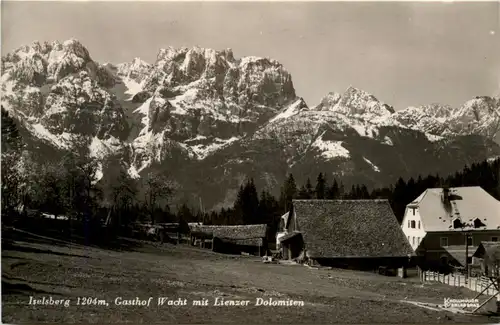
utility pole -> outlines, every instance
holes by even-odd
[[[465,235],[465,243],[466,247],[465,252],[465,278],[467,284],[469,276],[468,258],[468,242],[469,234],[466,230]]]

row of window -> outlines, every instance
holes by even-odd
[[[420,243],[420,237],[408,236],[408,241],[413,245],[419,245]],[[447,247],[448,245],[448,237],[441,237],[440,240],[440,245],[443,247]],[[472,236],[469,236],[467,239],[467,245],[470,246],[474,246]],[[498,241],[498,237],[497,236],[493,236],[492,238],[491,236],[491,241],[496,242]]]
[[[441,237],[440,240],[440,245],[443,247],[447,247],[448,245],[448,237]],[[473,239],[472,235],[467,238],[467,245],[470,246],[474,246]],[[491,241],[497,242],[498,241],[498,237],[497,236],[493,236],[492,238],[491,236]]]
[[[412,237],[408,236],[408,241],[412,243],[412,245],[416,245],[415,244],[419,245],[420,243],[420,237],[414,237],[414,236]],[[413,240],[410,240],[411,239]]]
[[[408,228],[416,228],[416,221],[414,220],[408,220]],[[418,229],[422,228],[421,227],[420,225],[420,221],[418,221]]]

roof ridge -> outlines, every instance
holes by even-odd
[[[293,199],[292,202],[307,202],[311,201],[328,202],[387,202],[390,200],[386,199]]]
[[[448,187],[448,189],[452,189],[469,188],[479,188],[483,189],[482,187],[478,185],[473,185],[475,186],[462,186]],[[426,189],[427,190],[441,190],[447,187],[431,187]]]

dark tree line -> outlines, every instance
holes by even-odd
[[[317,177],[314,184],[309,178],[303,185],[297,185],[293,174],[289,174],[281,187],[280,197],[276,199],[269,191],[262,191],[259,197],[253,179],[249,180],[240,187],[234,207],[207,214],[197,214],[191,213],[191,220],[200,221],[204,220],[206,224],[245,224],[266,223],[270,224],[272,228],[276,228],[280,216],[289,210],[293,199],[342,199],[346,200],[369,199],[388,199],[399,222],[403,219],[405,207],[428,188],[445,187],[480,186],[497,199],[500,199],[500,158],[490,162],[485,161],[467,166],[462,170],[446,177],[442,177],[438,175],[420,176],[416,179],[411,178],[407,180],[401,178],[391,186],[369,190],[365,185],[352,185],[348,190],[341,181],[334,178],[330,182],[322,172]]]
[[[399,221],[402,220],[406,205],[428,188],[439,187],[480,186],[496,198],[500,200],[500,159],[474,164],[444,178],[438,175],[432,175],[405,180],[401,178],[392,186],[370,190],[363,184],[346,187],[341,180],[334,178],[330,179],[321,172],[314,181],[308,178],[304,184],[297,184],[292,173],[287,176],[280,189],[280,194],[277,199],[266,189],[259,191],[256,187],[253,179],[246,180],[240,187],[235,201],[232,207],[209,212],[194,210],[186,204],[181,205],[174,213],[170,210],[169,199],[173,194],[173,186],[164,174],[153,169],[140,179],[131,178],[124,165],[118,157],[109,157],[100,163],[89,154],[89,138],[75,137],[62,159],[50,162],[39,158],[36,153],[26,150],[14,120],[2,107],[2,208],[3,220],[21,206],[24,212],[28,207],[56,215],[65,215],[74,219],[97,219],[121,226],[126,226],[135,221],[166,222],[180,222],[184,223],[196,221],[208,224],[256,224],[265,223],[276,229],[280,216],[289,210],[293,199],[388,199]],[[101,171],[103,176],[99,181],[95,181],[97,174]]]

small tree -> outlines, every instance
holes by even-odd
[[[144,203],[145,207],[149,213],[152,223],[155,223],[155,219],[154,214],[155,210],[159,205],[163,201],[167,201],[172,196],[173,192],[173,187],[170,181],[163,175],[152,172],[149,172],[144,179]]]

